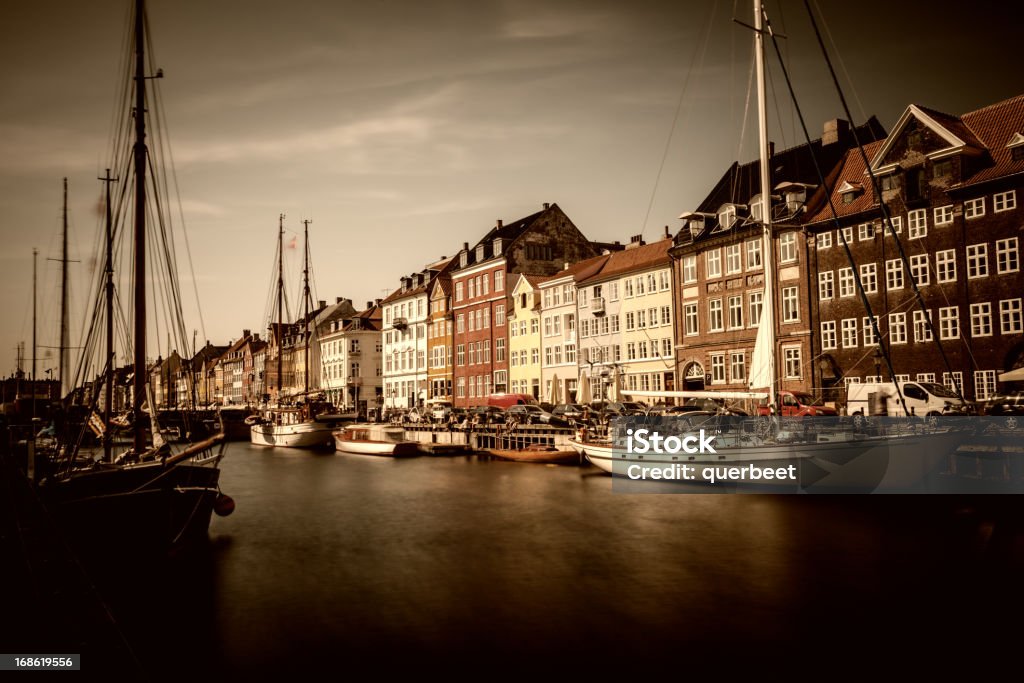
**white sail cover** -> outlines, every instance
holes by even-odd
[[[773,383],[773,340],[771,319],[770,315],[762,315],[758,329],[751,361],[748,385],[748,389],[770,389]],[[766,295],[762,310],[767,313],[771,304],[768,290],[766,287]]]

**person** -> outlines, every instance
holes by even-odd
[[[582,413],[582,418],[581,416],[582,421],[585,425],[589,425],[591,419],[589,406],[584,406]]]
[[[457,418],[455,413],[453,409],[449,414],[447,422],[448,426],[448,432],[452,432],[457,422]]]

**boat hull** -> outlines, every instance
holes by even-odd
[[[735,445],[723,445],[714,453],[679,454],[657,453],[636,454],[610,444],[571,440],[573,448],[595,466],[612,475],[635,481],[646,470],[658,469],[673,475],[659,478],[704,484],[724,484],[761,489],[834,492],[910,491],[919,486],[940,468],[970,434],[964,430],[949,430],[932,433],[860,438],[838,438],[832,441]],[[759,470],[787,468],[786,478],[737,478],[737,473],[726,472],[731,468],[741,470],[745,467]],[[681,474],[680,466],[692,467],[690,480]]]
[[[566,464],[577,465],[581,463],[582,456],[574,449],[565,450],[528,448],[520,449],[503,449],[491,448],[486,451],[494,457],[502,459],[520,462],[528,462],[548,464]]]
[[[369,455],[391,457],[409,457],[421,455],[417,442],[403,442],[399,443],[368,440],[356,440],[346,439],[335,435],[334,439],[336,450],[340,452],[364,455]]]
[[[332,442],[332,432],[334,427],[326,423],[314,422],[277,425],[265,423],[252,425],[250,429],[250,441],[255,445],[295,448],[313,448],[330,446]]]
[[[215,458],[205,465],[183,463],[168,467],[159,462],[79,472],[65,479],[45,482],[39,486],[41,497],[56,514],[68,541],[86,555],[117,556],[121,553],[172,553],[205,541],[214,505],[219,494],[219,472]]]

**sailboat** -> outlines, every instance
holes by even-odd
[[[767,126],[764,55],[765,19],[761,0],[754,0],[754,28],[758,104],[761,220],[764,278],[762,315],[757,331],[747,392],[673,391],[642,392],[622,391],[623,395],[691,398],[758,399],[767,402],[769,416],[754,419],[702,413],[676,418],[616,419],[613,436],[603,439],[571,438],[571,446],[593,464],[608,473],[633,480],[652,479],[705,483],[724,483],[794,491],[857,492],[913,490],[964,441],[970,432],[950,424],[939,426],[920,421],[878,420],[869,428],[832,417],[784,419],[779,417],[776,363],[776,330],[773,286],[775,265]],[[649,438],[656,434],[662,439],[652,446]]]
[[[310,318],[311,293],[309,283],[309,267],[308,220],[304,221],[303,318],[300,326],[302,338],[304,362],[304,391],[299,397],[302,402],[288,403],[283,396],[283,351],[285,332],[283,317],[284,282],[283,273],[283,214],[279,218],[278,243],[278,255],[276,343],[277,347],[276,372],[277,380],[275,404],[263,408],[256,414],[245,419],[250,426],[250,441],[255,445],[306,448],[334,446],[334,432],[340,422],[351,418],[333,413],[331,404],[318,400],[310,391],[310,347],[314,343],[315,323]]]
[[[126,131],[115,138],[132,148],[131,154],[114,149],[114,159],[125,159],[124,179],[131,175],[132,182],[122,182],[122,205],[131,209],[132,250],[130,279],[133,292],[133,329],[131,335],[134,359],[130,420],[133,436],[131,449],[115,456],[111,436],[114,430],[111,414],[115,354],[114,345],[114,238],[110,191],[111,176],[107,172],[107,213],[104,270],[92,319],[97,324],[91,328],[76,381],[83,381],[90,354],[100,355],[105,399],[102,417],[97,408],[102,392],[95,386],[87,407],[91,414],[79,431],[79,439],[63,443],[38,484],[40,499],[57,518],[67,539],[85,553],[174,552],[206,538],[212,511],[228,514],[235,504],[219,490],[219,465],[224,449],[222,432],[203,438],[175,452],[160,437],[146,359],[147,307],[146,281],[156,280],[147,257],[147,190],[157,191],[163,184],[155,177],[147,184],[147,167],[156,175],[159,169],[146,145],[147,114],[157,106],[156,97],[147,97],[147,79],[162,77],[162,72],[147,77],[144,48],[146,44],[144,0],[135,0],[133,55],[134,64],[125,93],[133,97],[122,104],[132,109],[130,121],[135,134]],[[85,459],[80,451],[81,437],[89,428],[102,435],[103,451]],[[105,319],[105,348],[100,352],[100,321]],[[176,283],[171,260],[164,258],[168,277]]]

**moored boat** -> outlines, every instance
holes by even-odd
[[[399,457],[417,456],[421,454],[418,442],[406,439],[403,427],[384,424],[369,423],[348,425],[333,432],[336,450],[341,452],[368,455]]]
[[[495,457],[511,461],[540,463],[547,464],[580,464],[583,456],[573,448],[559,448],[555,446],[540,444],[532,444],[522,448],[489,448],[486,452]]]

